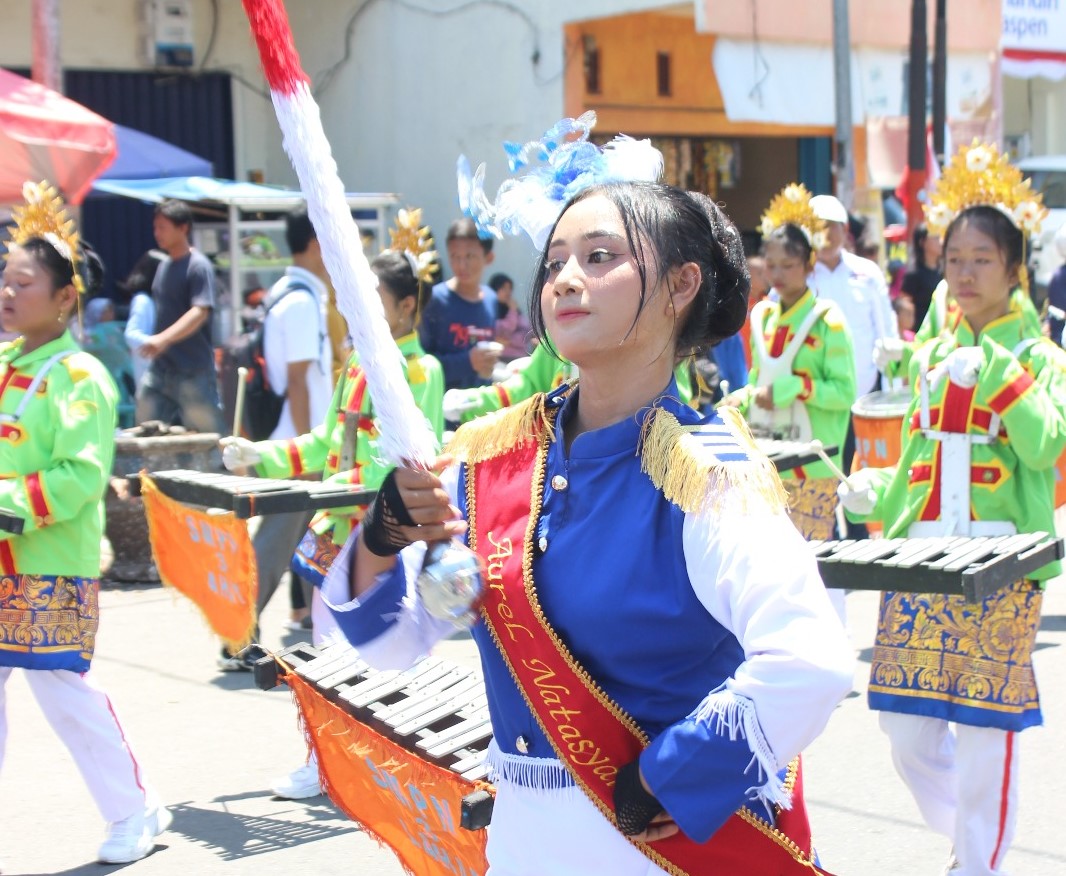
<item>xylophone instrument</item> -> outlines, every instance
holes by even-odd
[[[931,537],[809,542],[817,557],[820,574],[827,587],[865,590],[952,594],[964,596],[968,602],[978,602],[1002,588],[1025,577],[1045,565],[1064,556],[1064,540],[1042,532],[994,537]]]
[[[289,671],[296,674],[349,715],[420,758],[448,770],[471,782],[484,781],[488,774],[485,758],[492,733],[482,673],[437,657],[427,657],[405,671],[372,669],[347,642],[334,642],[319,648],[300,643],[257,661],[254,668],[256,685],[265,690],[272,689]],[[476,791],[461,802],[460,827],[475,831],[489,824],[493,797],[486,791]]]
[[[812,445],[806,442],[789,441],[756,435],[755,442],[760,451],[765,454],[779,472],[786,472],[801,466],[808,465],[820,459],[819,453]],[[822,451],[830,456],[834,455],[838,448],[832,445],[821,447]]]
[[[247,518],[258,515],[295,512],[331,508],[369,505],[376,494],[375,490],[312,481],[265,478],[189,470],[169,470],[149,473],[163,494],[177,501],[188,504],[220,508],[231,511],[239,518]],[[132,495],[140,495],[140,475],[127,475]]]

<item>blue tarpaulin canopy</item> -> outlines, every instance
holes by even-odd
[[[157,203],[169,198],[193,202],[210,202],[235,206],[252,205],[258,210],[289,209],[304,199],[300,192],[276,187],[244,182],[211,178],[204,176],[193,175],[171,178],[99,178],[94,183],[94,190],[137,199],[150,203]]]
[[[97,180],[156,179],[166,177],[209,176],[214,172],[211,162],[201,157],[141,131],[116,124],[114,128],[117,146],[117,158]]]

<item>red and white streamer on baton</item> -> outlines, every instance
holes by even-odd
[[[319,108],[310,92],[308,78],[302,67],[282,0],[243,0],[283,136],[283,145],[294,166],[322,252],[323,259],[336,291],[338,309],[345,318],[366,377],[380,431],[379,452],[388,463],[426,466],[437,452],[436,440],[414,400],[404,375],[402,354],[390,334],[377,289],[378,282],[363,251],[359,231],[348,207],[343,184],[322,125]]]

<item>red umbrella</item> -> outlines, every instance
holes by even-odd
[[[46,180],[54,184],[70,203],[78,204],[89,190],[93,180],[109,166],[117,154],[114,126],[111,122],[58,93],[8,71],[0,70],[0,203],[15,203],[22,200],[23,182]]]

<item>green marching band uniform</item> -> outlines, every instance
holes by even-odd
[[[87,672],[91,661],[99,617],[98,594],[104,514],[102,501],[112,469],[118,393],[113,380],[97,358],[82,352],[69,332],[23,356],[21,338],[0,346],[0,509],[24,519],[24,531],[19,537],[0,531],[0,666]]]
[[[912,341],[903,345],[901,360],[887,363],[885,371],[887,377],[893,378],[908,375],[910,368],[910,361],[915,351],[928,341],[940,336],[943,331],[952,332],[958,327],[962,314],[956,302],[950,297],[946,281],[942,280],[934,290],[928,310]],[[1016,286],[1011,293],[1011,307],[1019,309],[1028,336],[1039,337],[1042,331],[1040,318],[1029,296],[1021,286]]]
[[[1066,354],[1041,336],[1024,306],[1012,295],[1009,313],[986,326],[978,340],[964,316],[953,333],[927,342],[910,358],[911,385],[960,346],[980,346],[986,361],[974,390],[963,389],[946,380],[928,390],[928,415],[923,428],[922,393],[916,392],[904,421],[899,467],[869,470],[867,482],[878,498],[870,518],[884,520],[886,538],[934,534],[930,523],[943,520],[950,510],[941,506],[941,485],[945,476],[942,441],[932,440],[923,430],[972,434],[969,495],[973,523],[966,522],[970,535],[1053,532],[1054,463],[1066,448],[1066,420],[1061,404],[1066,395]],[[1060,563],[1053,562],[974,606],[957,595],[883,593],[869,689],[870,707],[1016,731],[1042,722],[1031,657],[1039,624],[1043,581],[1060,573]]]
[[[347,361],[334,392],[326,421],[305,434],[283,441],[256,442],[256,446],[262,457],[255,470],[259,475],[274,478],[290,478],[321,471],[324,483],[361,485],[376,490],[391,467],[382,460],[377,450],[379,437],[366,377],[354,352]],[[293,567],[302,577],[318,584],[335,556],[362,515],[362,508],[352,507],[319,511],[297,549]],[[443,429],[442,399],[444,390],[443,370],[437,359],[425,353],[418,340],[417,333],[413,332],[396,340],[404,359],[404,370],[416,404],[425,415],[439,442]]]
[[[777,422],[804,423],[796,440],[818,439],[825,445],[838,448],[834,459],[838,464],[847,430],[850,411],[856,395],[854,360],[851,338],[840,309],[831,302],[819,301],[809,288],[793,306],[783,313],[779,302],[766,300],[752,309],[752,366],[740,410],[757,430],[761,413],[754,404],[752,390],[763,385],[771,386],[775,413],[781,412]],[[837,500],[835,478],[826,463],[818,461],[781,474],[790,496],[790,515],[806,538],[832,538]],[[795,352],[790,365],[785,360],[793,348]],[[775,367],[783,373],[770,374]]]

